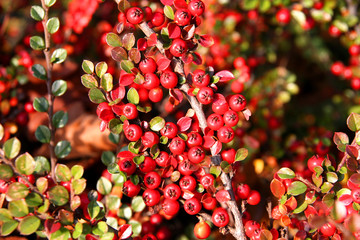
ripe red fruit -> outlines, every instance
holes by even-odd
[[[161,226],[156,233],[156,236],[158,240],[171,240],[172,238],[172,233],[168,227],[166,226]]]
[[[142,223],[141,234],[144,235],[155,232],[156,228],[155,229],[155,225],[154,225],[149,221],[144,222]]]
[[[210,104],[213,100],[213,96],[214,94],[212,89],[208,87],[201,87],[196,96],[199,102],[206,105],[206,104]]]
[[[160,82],[163,87],[168,89],[176,87],[176,86],[178,83],[178,78],[176,74],[174,72],[170,71],[165,71],[160,77]]]
[[[123,193],[129,197],[135,197],[140,191],[141,190],[140,185],[135,185],[131,180],[127,180],[123,185],[123,190],[122,188]]]
[[[148,90],[159,87],[160,83],[160,81],[157,75],[153,73],[146,73],[144,76],[144,83],[141,85]]]
[[[191,132],[187,134],[188,139],[187,139],[186,143],[189,148],[195,146],[201,145],[203,141],[202,137],[201,136],[198,132]]]
[[[244,84],[240,81],[236,80],[231,83],[231,88],[232,92],[236,93],[240,93],[242,92],[244,88]]]
[[[213,175],[209,173],[208,173],[204,175],[200,178],[200,185],[201,183],[206,190],[209,187],[214,185],[214,181],[215,179]]]
[[[261,198],[260,194],[259,192],[255,190],[251,190],[247,199],[247,203],[251,205],[256,205],[260,202]]]
[[[148,148],[150,148],[156,144],[160,143],[159,142],[159,136],[155,133],[151,131],[147,131],[147,133],[146,131],[142,137],[141,136],[141,141],[144,146]]]
[[[179,155],[183,153],[185,150],[186,144],[185,146],[185,141],[183,140],[179,137],[174,137],[176,138],[173,138],[169,145],[169,148],[171,152],[175,155]]]
[[[157,67],[157,65],[154,59],[150,57],[146,58],[139,63],[139,68],[143,74],[150,73],[154,73],[156,71]]]
[[[16,118],[16,122],[20,125],[25,126],[27,124],[29,120],[28,113],[24,111],[20,112],[19,114],[17,114]]]
[[[152,189],[146,189],[143,194],[142,196],[145,204],[150,207],[154,206],[159,203],[160,199],[160,194],[158,190]]]
[[[335,224],[334,226],[332,223],[327,223],[325,224],[320,228],[320,232],[321,232],[323,236],[328,237],[333,236],[336,230]]]
[[[33,103],[31,102],[26,102],[24,105],[24,109],[27,113],[31,113],[34,112]]]
[[[154,27],[158,27],[160,26],[164,23],[165,19],[165,18],[164,14],[159,12],[155,12],[152,17],[151,22]]]
[[[181,161],[178,165],[178,171],[183,175],[188,176],[186,175],[190,175],[196,170],[198,169],[194,166],[194,164],[189,160],[183,160],[185,161]]]
[[[220,142],[224,143],[228,143],[234,139],[234,134],[235,136],[233,129],[229,127],[225,126],[222,126],[217,132],[217,138],[218,138]]]
[[[212,215],[212,222],[213,222],[215,226],[220,227],[225,227],[229,222],[229,216],[227,210],[223,208],[219,207],[220,208],[215,209]]]
[[[222,126],[223,128],[224,122],[223,117],[219,114],[214,113],[209,116],[208,116],[207,120],[207,124],[209,128],[216,131],[217,130],[221,128]]]
[[[310,170],[310,171],[315,172],[315,167],[320,166],[321,168],[322,163],[324,159],[324,158],[317,155],[312,156],[309,160],[308,159],[307,165]]]
[[[198,69],[192,73],[192,82],[194,86],[199,88],[208,86],[210,82],[210,77],[204,70]]]
[[[123,109],[123,113],[126,118],[130,120],[134,119],[138,117],[138,111],[136,105],[135,105],[131,103],[128,103],[124,105]]]
[[[191,14],[189,10],[185,9],[179,9],[175,12],[174,17],[174,21],[177,25],[181,26],[185,26],[189,24],[190,24],[191,18]]]
[[[126,19],[132,24],[138,24],[142,21],[144,17],[144,13],[143,12],[140,8],[136,7],[131,7],[133,8],[128,9],[126,13]]]
[[[175,138],[178,132],[178,128],[176,124],[171,122],[167,122],[164,127],[160,130],[161,135],[166,137],[170,139],[174,138],[174,136]]]
[[[245,234],[249,237],[251,238],[253,235],[255,231],[255,230],[260,229],[260,225],[256,221],[250,220],[248,221],[247,221],[244,227],[245,229]]]
[[[335,37],[339,37],[341,35],[341,31],[336,26],[332,25],[330,26],[328,31],[329,31],[330,36]]]
[[[196,187],[196,182],[195,178],[189,175],[188,176],[184,176],[184,177],[180,179],[179,184],[180,188],[183,190],[194,191]]]
[[[192,0],[188,5],[188,9],[193,16],[198,16],[202,15],[205,9],[205,4],[200,0]]]
[[[139,140],[142,135],[142,130],[140,126],[134,124],[130,124],[126,129],[125,127],[124,133],[126,138],[130,141],[135,141]]]
[[[237,191],[236,192],[239,198],[244,200],[248,198],[251,190],[252,189],[248,186],[250,185],[245,184],[241,184],[237,187]]]
[[[239,94],[234,94],[236,95],[232,95],[229,100],[229,105],[232,110],[236,112],[242,111],[245,108],[246,104],[246,100],[243,95]]]
[[[350,83],[353,90],[360,90],[360,78],[354,77],[356,78],[352,78]]]
[[[188,152],[188,156],[189,160],[195,164],[199,163],[203,161],[205,157],[205,153],[203,149],[199,146],[195,146],[191,148],[190,148]]]
[[[170,164],[170,160],[169,155],[167,152],[161,151],[159,155],[155,160],[157,165],[161,167],[165,167],[169,165]]]
[[[156,214],[151,215],[150,220],[151,223],[155,225],[158,225],[162,223],[163,217],[159,214],[158,213]]]
[[[228,111],[224,113],[223,118],[224,122],[226,125],[227,126],[232,127],[236,126],[239,120],[238,114],[234,111],[232,110],[228,110]]]
[[[128,176],[133,175],[131,174],[135,173],[136,169],[136,165],[131,158],[127,158],[127,159],[120,160],[118,164],[120,169],[120,171],[121,171],[125,172]]]
[[[165,214],[172,216],[178,213],[178,212],[180,208],[179,202],[175,200],[167,199],[165,198],[162,204],[162,208]]]
[[[202,204],[200,202],[196,197],[191,197],[193,198],[187,199],[184,203],[184,208],[185,212],[186,212],[190,215],[194,215],[200,212],[201,208],[202,208]]]
[[[204,239],[208,238],[211,232],[211,228],[210,227],[206,222],[202,221],[201,221],[197,223],[194,228],[194,233],[195,237],[199,238],[200,239]]]
[[[185,41],[179,38],[173,40],[169,50],[170,50],[170,53],[175,57],[180,57],[185,53],[186,53],[188,49],[187,45]]]
[[[181,196],[181,191],[180,187],[176,184],[173,183],[169,184],[163,189],[164,197],[169,199],[176,200]]]
[[[149,98],[151,101],[155,103],[161,101],[163,97],[163,92],[161,88],[157,87],[158,88],[151,89],[149,92]]]
[[[360,45],[356,45],[354,44],[350,46],[349,50],[349,54],[353,56],[358,56],[360,53]]]
[[[1,179],[0,180],[0,193],[6,193],[9,186],[9,184],[5,181]]]
[[[284,9],[280,9],[276,14],[276,18],[279,23],[284,24],[288,24],[290,22],[291,18],[290,11],[286,8],[282,8]]]
[[[60,184],[62,186],[66,188],[68,192],[71,192],[71,183],[69,182],[65,182],[61,181]],[[24,181],[22,179],[20,180],[19,178],[19,182],[20,182]],[[26,183],[23,184],[28,185]]]
[[[234,67],[238,70],[242,69],[246,64],[246,62],[244,58],[242,57],[239,57],[235,58],[235,59],[233,63]]]
[[[156,172],[153,172],[155,171],[147,173],[144,177],[144,183],[146,187],[151,189],[155,189],[159,187],[161,183],[161,179],[160,175]]]
[[[232,164],[234,162],[236,153],[235,149],[231,148],[229,149],[223,150],[221,153],[222,160],[223,160],[229,163],[230,164]]]
[[[143,173],[147,173],[152,171],[156,168],[156,164],[155,160],[150,157],[147,156],[141,164],[140,162],[139,168]]]
[[[334,62],[331,67],[331,71],[335,76],[339,76],[343,73],[344,67],[344,65],[340,62]]]
[[[208,198],[204,201],[202,201],[202,203],[203,207],[207,210],[211,210],[215,208],[217,203],[217,202],[216,198],[210,197]]]

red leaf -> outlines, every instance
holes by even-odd
[[[348,156],[354,157],[352,158],[358,159],[359,153],[360,146],[359,148],[359,146],[347,145],[346,148],[346,153],[350,155]]]
[[[296,210],[297,205],[297,201],[293,195],[292,197],[291,197],[286,201],[285,206],[287,206],[292,212],[295,208]]]
[[[106,130],[104,129],[106,129],[108,125],[107,122],[103,121],[101,121],[100,126],[100,131],[102,132]]]
[[[311,205],[308,205],[307,209],[304,211],[306,218],[309,218],[310,215],[314,215],[314,216],[318,215],[318,213],[316,209]]]
[[[285,193],[285,187],[282,182],[276,179],[271,180],[270,189],[273,195],[277,198],[281,198]]]
[[[122,74],[124,75],[120,76],[119,83],[121,86],[127,86],[133,83],[134,79],[135,79],[135,75],[133,74]]]
[[[123,129],[126,129],[130,124],[128,120],[125,120],[123,123]]]
[[[351,195],[349,194],[344,194],[342,195],[337,199],[344,204],[346,206],[350,205],[353,201],[353,199]]]
[[[213,45],[214,43],[214,41],[212,37],[208,35],[203,35],[201,36],[200,37],[199,42],[202,46],[207,47],[209,47]]]
[[[111,107],[105,102],[98,104],[98,106],[96,112],[98,117],[102,120],[106,122],[108,122],[115,117]]]
[[[174,1],[175,0],[160,0],[163,5],[170,5],[168,6],[173,5]]]
[[[118,85],[118,87],[114,88],[110,93],[111,97],[113,101],[117,99],[123,99],[125,96],[125,87],[123,86]]]
[[[213,97],[213,104],[216,105],[222,105],[227,104],[226,98],[221,94],[219,93],[215,93]]]
[[[120,226],[119,233],[118,232],[120,239],[124,239],[129,238],[132,234],[132,226],[128,224],[125,224]]]
[[[165,57],[160,57],[157,61],[158,70],[162,71],[165,70],[170,64],[171,62],[172,61]]]
[[[137,43],[137,47],[139,51],[143,51],[146,50],[147,46],[147,40],[145,38],[142,38],[138,39]]]
[[[185,0],[175,0],[174,3],[175,8],[178,9],[186,9],[188,8],[187,4]]]
[[[121,104],[118,104],[111,106],[112,110],[115,114],[121,116],[119,115],[123,115],[123,107],[124,105],[123,104],[119,105]]]
[[[217,201],[220,202],[220,203],[229,201],[231,198],[229,192],[226,190],[221,190],[217,192],[215,196]]]
[[[181,91],[178,89],[170,89],[169,94],[170,92],[170,96],[172,96],[179,103],[183,101],[183,95],[182,91]]]
[[[195,25],[193,24],[191,25],[185,26],[182,31],[182,37],[184,40],[188,40],[192,38],[194,36],[195,32]]]
[[[218,154],[218,152],[219,154],[222,148],[222,143],[220,141],[216,141],[211,147],[210,149],[211,153],[213,156]]]
[[[202,62],[202,58],[199,53],[195,52],[193,52],[192,55],[193,59],[192,62],[197,65],[201,65],[203,61]]]
[[[177,125],[179,126],[179,130],[182,132],[184,132],[188,130],[191,126],[192,120],[190,117],[183,117],[178,120]]]
[[[347,185],[351,190],[355,189],[360,188],[360,174],[358,173],[356,173],[352,175],[351,176],[348,181],[347,184]]]
[[[193,55],[190,53],[186,53],[182,55],[181,58],[184,62],[186,64],[190,64],[193,60]]]
[[[53,219],[46,219],[44,223],[45,229],[48,234],[54,233],[55,232],[61,228],[61,223],[59,222],[55,222],[55,220]]]
[[[211,194],[207,193],[203,194],[203,195],[201,199],[201,202],[204,203],[211,203],[212,199],[212,198]]]
[[[204,139],[204,143],[203,145],[204,147],[209,149],[213,144],[214,146],[215,141],[213,137],[211,136],[204,136],[203,139]]]
[[[169,178],[172,174],[174,171],[174,167],[172,166],[169,166],[165,167],[162,171],[161,177],[162,176],[164,178]]]
[[[148,39],[147,40],[147,45],[151,47],[151,46],[155,46],[157,42],[157,37],[156,33],[152,33]]]
[[[219,82],[226,82],[232,79],[234,79],[234,75],[229,71],[228,70],[225,70],[221,71],[215,74],[215,76],[219,77]]]
[[[246,109],[242,110],[242,112],[246,120],[249,120],[250,116],[252,115],[250,110],[248,108],[244,108]]]
[[[181,31],[180,27],[176,24],[174,23],[170,23],[168,26],[169,38],[171,39],[175,39],[180,37],[181,35]]]
[[[117,154],[117,158],[132,158],[136,155],[135,154],[129,151],[122,151]]]

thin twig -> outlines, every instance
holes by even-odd
[[[52,70],[53,66],[51,62],[50,48],[51,40],[51,36],[49,32],[46,27],[46,24],[48,20],[48,12],[49,8],[46,5],[44,0],[41,0],[41,2],[42,6],[45,11],[45,15],[42,24],[43,24],[45,40],[45,48],[43,52],[44,52],[47,68],[47,78],[46,82],[47,88],[47,92],[49,104],[48,114],[49,124],[49,128],[51,135],[49,145],[50,156],[51,166],[51,175],[54,181],[55,182],[56,182],[55,171],[55,167],[57,162],[57,158],[55,156],[55,129],[52,122],[53,116],[53,110],[55,97],[52,93],[51,89],[52,85]]]

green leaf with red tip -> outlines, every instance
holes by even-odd
[[[70,181],[71,177],[72,177],[70,169],[65,165],[63,164],[57,164],[55,170],[55,174],[58,182],[63,181],[61,182],[66,182]]]
[[[273,179],[270,184],[270,189],[273,195],[278,198],[281,198],[282,195],[284,195],[286,190],[284,184],[280,181],[276,179]]]
[[[53,187],[48,191],[49,195],[49,198],[50,202],[58,206],[62,206],[66,204],[69,200],[69,193],[65,187],[58,185]]]
[[[71,210],[74,211],[79,207],[80,207],[81,203],[81,200],[79,196],[75,196],[71,199],[70,206]]]
[[[60,228],[60,229],[50,235],[50,240],[66,240],[71,239],[71,235],[69,230],[67,228],[63,227]]]
[[[241,148],[237,150],[235,157],[235,161],[243,161],[248,155],[248,150],[245,148]]]
[[[125,34],[122,38],[122,41],[123,45],[128,51],[132,49],[132,48],[135,44],[135,37],[133,33],[129,33]]]
[[[294,196],[297,196],[303,193],[307,190],[307,186],[303,183],[299,181],[295,181],[291,183],[288,189],[287,193]]]
[[[78,195],[82,193],[85,190],[86,186],[86,179],[82,178],[80,179],[76,179],[72,180],[72,188],[74,192],[74,194]]]
[[[128,58],[128,54],[126,50],[124,48],[120,47],[116,47],[111,50],[111,57],[116,61],[121,62],[122,60],[126,60]]]

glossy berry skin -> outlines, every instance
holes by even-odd
[[[143,194],[142,196],[145,204],[150,207],[154,206],[160,202],[160,194],[158,190],[150,189],[146,189]]]
[[[163,87],[167,89],[174,88],[178,83],[178,78],[176,74],[174,72],[170,71],[165,71],[160,77],[160,82]]]
[[[26,102],[24,105],[24,109],[27,113],[31,113],[35,111],[33,105],[33,103],[31,102]]]
[[[332,65],[330,71],[331,69],[332,74],[334,74],[336,76],[340,76],[343,72],[344,71],[344,67],[343,63],[339,62],[334,62]]]
[[[219,114],[214,113],[210,115],[209,115],[207,119],[207,124],[209,128],[216,131],[222,127],[223,127],[224,123],[223,117]]]
[[[290,11],[288,9],[284,8],[282,9],[281,9],[276,13],[276,17],[277,21],[281,24],[288,24],[290,22],[291,18]]]
[[[309,160],[308,159],[307,165],[310,171],[315,172],[315,167],[320,166],[321,168],[322,163],[324,159],[324,158],[321,157],[317,155],[312,156]]]
[[[229,216],[227,210],[223,208],[219,207],[220,208],[215,209],[212,215],[212,222],[213,222],[215,226],[220,227],[225,227],[229,222]]]
[[[184,139],[183,141],[180,137],[177,137],[173,138],[169,145],[169,149],[173,155],[178,155],[182,154],[185,150],[186,145]]]
[[[228,111],[224,113],[223,118],[224,122],[226,126],[232,127],[236,126],[239,120],[238,114],[234,111],[232,110],[228,110]]]
[[[323,225],[320,229],[321,234],[326,237],[328,237],[333,236],[336,231],[336,226],[331,223],[327,223]]]
[[[205,105],[212,103],[214,94],[212,89],[208,87],[201,87],[196,96],[199,102]]]
[[[205,239],[209,237],[211,232],[211,228],[210,227],[206,222],[202,221],[201,221],[197,223],[194,228],[194,235],[199,239]]]
[[[152,17],[151,22],[154,27],[158,27],[160,26],[164,23],[165,19],[165,18],[164,14],[159,12],[155,12]]]
[[[156,164],[155,160],[150,157],[145,157],[144,161],[139,165],[139,170],[140,168],[141,172],[146,173],[153,171],[156,167]]]
[[[161,151],[159,155],[155,160],[156,164],[161,167],[165,167],[169,165],[170,164],[170,160],[169,155],[167,152]]]
[[[125,137],[130,141],[135,141],[139,140],[142,135],[142,130],[140,126],[134,124],[130,124],[124,131]]]
[[[176,184],[173,183],[169,184],[163,189],[164,197],[168,199],[177,200],[181,195],[181,190],[179,186]]]
[[[239,198],[244,200],[248,198],[250,194],[251,189],[250,189],[249,185],[245,184],[240,184],[237,188],[236,192]]]
[[[239,57],[235,58],[235,59],[233,63],[234,67],[238,70],[242,69],[245,65],[246,67],[246,60],[242,57]]]
[[[216,206],[217,202],[216,198],[212,197],[209,198],[205,201],[202,202],[203,207],[207,210],[213,210]]]
[[[136,105],[135,105],[131,103],[128,103],[124,105],[123,109],[123,113],[126,118],[130,120],[134,119],[138,117],[138,111]]]
[[[355,77],[353,78],[352,78],[350,83],[353,90],[360,90],[360,78]]]
[[[248,237],[252,237],[254,233],[256,230],[260,229],[260,225],[256,221],[250,220],[248,221],[247,221],[244,227],[245,229],[245,233]]]
[[[149,57],[147,58],[146,58],[139,63],[139,67],[140,71],[144,74],[149,73],[154,73],[156,71],[157,67],[157,65],[154,59],[150,57]]]
[[[123,188],[123,193],[129,197],[135,197],[139,193],[141,189],[139,185],[135,185],[131,180],[128,180],[124,183]]]
[[[353,189],[351,193],[352,198],[355,203],[360,203],[360,189],[356,188],[358,189]]]
[[[245,107],[246,105],[246,101],[243,95],[239,94],[234,94],[236,95],[231,96],[229,100],[229,105],[232,110],[236,112],[242,111]]]
[[[150,222],[154,225],[158,225],[162,223],[163,219],[163,217],[159,214],[158,213],[156,214],[151,215],[150,220]]]
[[[261,198],[260,194],[259,192],[255,190],[251,190],[247,199],[247,203],[250,205],[256,205],[260,202]]]
[[[234,134],[235,136],[233,129],[229,127],[225,126],[223,127],[221,127],[217,132],[217,138],[218,138],[220,142],[224,143],[228,143],[234,139]]]
[[[229,163],[230,164],[231,164],[235,161],[235,157],[236,153],[235,149],[231,148],[232,149],[227,149],[222,151],[221,154],[222,160],[223,160]]]
[[[160,81],[157,75],[153,73],[146,73],[144,76],[144,83],[141,85],[148,90],[150,90],[156,88],[160,86]]]
[[[172,216],[178,213],[179,209],[180,209],[180,205],[178,201],[169,199],[164,199],[163,203],[162,204],[162,208],[165,214]]]
[[[200,182],[202,186],[203,184],[203,186],[206,190],[207,188],[214,185],[214,181],[215,179],[213,175],[209,173],[208,173],[204,175],[200,178]]]
[[[194,177],[190,176],[184,176],[184,177],[180,179],[179,184],[180,188],[183,190],[194,191],[196,187],[196,181]]]
[[[192,73],[192,82],[194,86],[199,88],[208,86],[210,83],[210,77],[204,70],[198,69]]]
[[[144,176],[144,183],[147,188],[151,189],[155,189],[159,187],[161,183],[161,179],[162,180],[159,174],[158,173],[153,171],[148,173]]]
[[[157,87],[158,88],[151,89],[149,92],[149,98],[152,102],[157,103],[155,102],[160,102],[162,100],[163,96],[163,92],[161,88]]]
[[[175,137],[176,137],[176,136],[178,132],[178,128],[176,124],[171,122],[167,122],[164,127],[160,130],[160,134],[163,136],[167,137],[167,138],[171,139]]]
[[[131,7],[133,8],[128,9],[126,13],[126,19],[132,24],[138,24],[142,21],[144,17],[144,13],[143,12],[140,8],[136,7]]]
[[[118,164],[121,171],[125,172],[128,176],[133,175],[131,174],[135,173],[136,169],[136,165],[133,161],[132,159],[128,158],[126,159],[120,160]]]
[[[177,168],[180,173],[185,176],[191,175],[194,171],[194,164],[189,160],[184,160],[179,163]]]
[[[201,136],[198,132],[191,132],[187,134],[188,139],[187,139],[186,143],[189,148],[193,147],[194,146],[198,146],[202,144],[203,140]]]
[[[338,37],[342,34],[341,33],[340,29],[333,25],[332,24],[329,28],[328,33],[329,31],[330,36],[334,37]]]
[[[143,136],[141,138],[142,144],[146,147],[150,148],[156,144],[160,143],[159,142],[159,136],[155,133],[151,131],[147,131],[149,132],[145,132]]]
[[[186,53],[188,49],[187,45],[185,41],[179,38],[175,39],[174,39],[169,49],[171,54],[175,57],[180,57],[185,53]]]
[[[187,199],[184,203],[184,208],[185,212],[189,214],[190,215],[194,215],[200,212],[202,206],[200,202],[197,198],[193,197],[194,198]]]
[[[175,13],[174,17],[174,21],[177,25],[181,26],[185,26],[190,24],[191,18],[191,14],[189,10],[185,9],[178,9]]]
[[[203,149],[199,146],[195,146],[191,148],[190,148],[188,152],[188,156],[189,160],[195,164],[199,163],[203,161],[205,157],[205,153]]]

